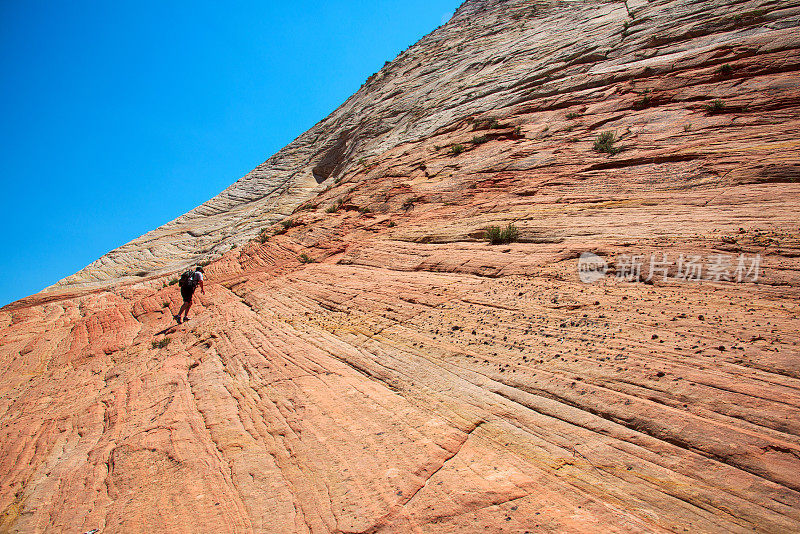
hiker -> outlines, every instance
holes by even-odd
[[[185,272],[181,277],[179,281],[180,290],[184,302],[175,318],[178,324],[189,320],[188,313],[192,305],[192,298],[196,288],[199,284],[202,293],[204,294],[204,270],[199,265],[196,269]],[[182,313],[184,317],[181,319]]]

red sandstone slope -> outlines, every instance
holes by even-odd
[[[88,291],[35,296],[0,310],[0,530],[12,532],[153,532],[800,532],[799,217],[800,107],[797,8],[787,3],[742,4],[734,23],[752,28],[735,39],[692,48],[692,28],[670,29],[659,43],[685,43],[685,48],[616,67],[588,67],[561,91],[548,92],[546,78],[528,81],[536,96],[456,119],[420,140],[404,142],[348,166],[338,182],[307,201],[283,224],[265,229],[264,239],[234,249],[207,267],[209,283],[189,323],[177,328],[170,319],[180,297],[168,277]],[[728,259],[730,280],[680,280],[680,256],[701,256],[705,279],[715,258]],[[585,285],[578,277],[578,257],[590,250],[616,266],[603,281]],[[518,242],[490,246],[483,237],[486,226],[510,223],[520,228]],[[464,7],[471,17],[488,16],[515,3],[473,1]],[[611,155],[592,150],[599,133],[615,132],[621,152]],[[734,267],[740,257],[761,259],[760,272],[737,281]],[[623,279],[626,255],[644,257],[641,277]],[[648,281],[649,259],[665,256],[670,266]]]

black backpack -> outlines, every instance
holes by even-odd
[[[179,287],[188,289],[193,290],[197,283],[195,277],[195,270],[189,270],[182,274],[179,280]]]

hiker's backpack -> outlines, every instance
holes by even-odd
[[[179,287],[184,288],[190,289],[194,289],[197,283],[195,277],[195,270],[189,270],[182,274],[179,280]]]

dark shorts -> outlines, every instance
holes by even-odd
[[[195,288],[182,287],[181,290],[181,294],[184,302],[191,303],[193,295]]]

